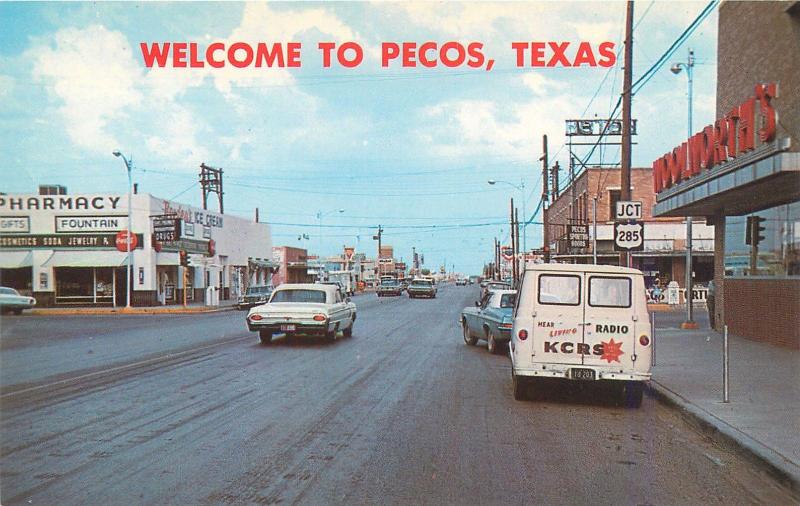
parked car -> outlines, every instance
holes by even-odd
[[[32,297],[20,295],[15,289],[8,287],[0,287],[0,312],[4,313],[8,312],[12,312],[18,315],[22,314],[24,309],[30,309],[36,305],[36,299]]]
[[[481,301],[475,301],[475,305],[463,309],[461,315],[461,321],[463,337],[466,344],[474,346],[480,338],[487,341],[487,349],[494,354],[499,353],[500,343],[506,343],[510,341],[513,322],[513,310],[516,294],[516,290],[497,290],[489,292]]]
[[[458,286],[466,286],[467,284],[467,279],[465,278],[458,278],[457,280],[456,278],[455,285]]]
[[[512,286],[508,283],[496,281],[487,281],[483,287],[481,291],[481,299],[485,298],[488,292],[496,290],[511,290]]]
[[[343,298],[341,292],[336,286],[321,284],[283,284],[274,290],[268,303],[251,308],[246,318],[248,329],[259,334],[262,345],[270,342],[274,334],[300,335],[323,336],[335,341],[338,331],[342,331],[344,337],[351,337],[356,317],[356,306],[347,298]]]
[[[569,264],[530,264],[525,270],[518,293],[519,302],[515,310],[510,351],[514,397],[519,400],[525,396],[525,387],[541,378],[556,378],[564,381],[605,382],[616,387],[626,406],[637,407],[641,404],[644,384],[651,378],[652,337],[647,307],[643,274],[639,270],[613,266]]]
[[[268,286],[253,286],[248,287],[244,295],[240,297],[237,304],[237,309],[242,310],[249,309],[257,305],[266,303],[271,295],[272,291],[272,288]]]
[[[377,289],[377,297],[392,296],[398,296],[402,295],[403,287],[401,283],[394,279],[386,279],[382,280],[380,285]]]
[[[424,297],[435,298],[437,291],[436,287],[432,281],[427,279],[414,279],[410,284],[407,290],[410,298]]]

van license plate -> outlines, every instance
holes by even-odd
[[[595,380],[595,371],[591,369],[574,368],[570,370],[571,374],[571,378],[577,380]]]
[[[287,332],[288,331],[294,331],[296,330],[296,326],[293,324],[286,324],[280,326],[281,331]]]

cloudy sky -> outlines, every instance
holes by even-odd
[[[614,42],[621,52],[625,13],[624,2],[422,3],[123,3],[1,3],[0,18],[6,21],[0,36],[0,155],[4,174],[0,192],[35,193],[38,184],[64,184],[71,193],[126,192],[124,164],[110,153],[117,149],[134,158],[134,178],[142,192],[198,206],[202,199],[196,176],[201,162],[225,168],[225,213],[252,217],[257,206],[262,220],[273,223],[273,242],[334,254],[345,244],[374,255],[373,234],[378,223],[385,228],[384,243],[393,245],[397,256],[410,260],[412,246],[424,253],[428,268],[446,264],[466,273],[477,272],[492,256],[492,238],[508,239],[508,197],[521,199],[523,192],[504,184],[488,186],[488,178],[524,185],[528,215],[536,208],[541,192],[541,136],[549,135],[551,160],[567,166],[568,154],[564,144],[564,119],[607,117],[619,96],[622,78],[622,54],[615,67],[517,68],[512,41],[568,41],[573,49],[579,41]],[[139,43],[196,42],[202,49],[214,42],[302,42],[301,68],[146,68]],[[644,166],[686,138],[686,77],[669,73],[669,63],[634,97],[633,115],[639,122],[639,135],[633,151],[634,166]],[[634,80],[650,67],[705,7],[705,2],[638,1],[635,5]],[[470,68],[380,67],[382,42],[482,42],[486,56],[497,61],[491,71]],[[705,20],[671,60],[684,60],[689,46],[695,50],[695,130],[713,119],[716,82],[716,12]],[[364,47],[364,60],[357,68],[323,68],[319,42],[357,42]],[[541,226],[528,226],[528,247],[541,247]],[[618,149],[603,152],[603,162],[619,161]],[[297,241],[300,233],[309,234],[310,240]]]

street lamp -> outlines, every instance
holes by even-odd
[[[126,309],[131,309],[132,276],[132,264],[131,243],[131,239],[130,235],[133,233],[132,220],[132,186],[131,173],[132,161],[127,159],[120,151],[117,150],[112,152],[115,157],[122,158],[127,170],[128,182],[128,236],[126,242],[127,258],[126,304]]]
[[[508,185],[513,187],[520,191],[522,204],[523,216],[524,219],[522,228],[523,228],[522,234],[523,242],[523,251],[527,253],[526,236],[527,219],[526,206],[525,186],[524,179],[521,179],[520,185],[517,185],[507,181],[501,181],[490,179],[486,182],[490,185],[494,185],[500,183]]]
[[[686,220],[686,294],[686,305],[687,311],[686,320],[681,326],[682,328],[689,329],[697,328],[697,324],[693,320],[693,303],[692,298],[693,277],[692,273],[693,269],[692,260],[692,217],[688,216]],[[689,48],[687,62],[680,62],[673,65],[670,69],[672,73],[676,75],[685,69],[688,80],[688,137],[691,138],[693,131],[692,125],[693,79],[693,69],[695,60],[693,50]]]
[[[346,209],[339,209],[323,213],[321,210],[316,213],[316,217],[318,220],[319,237],[318,238],[318,254],[320,261],[322,256],[322,218],[326,216],[332,215],[338,213],[344,213]]]

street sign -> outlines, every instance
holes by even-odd
[[[642,220],[642,201],[616,201],[615,219],[620,221],[635,220]]]
[[[154,217],[153,222],[154,239],[159,242],[171,242],[179,240],[181,237],[181,219],[175,216],[167,215],[163,215]]]
[[[631,221],[627,223],[618,222],[614,223],[614,251],[639,251],[643,250],[644,240],[644,223],[640,221]]]
[[[588,229],[588,225],[568,225],[567,230],[568,248],[574,252],[588,248],[589,236]]]

